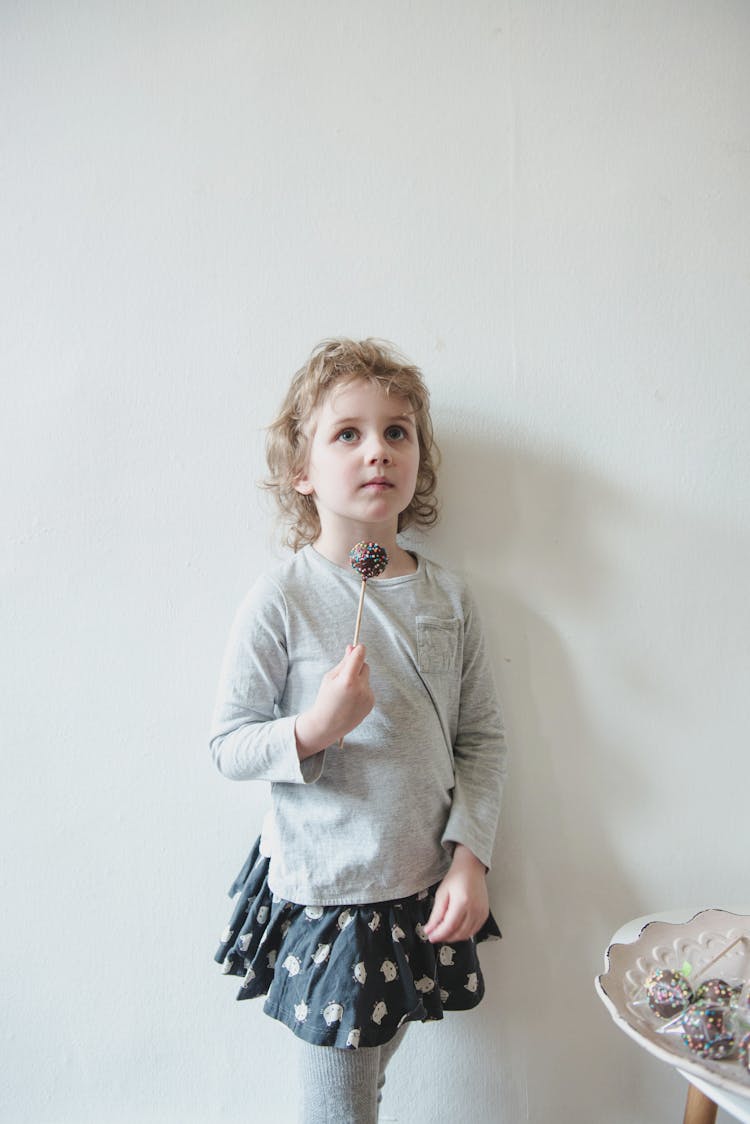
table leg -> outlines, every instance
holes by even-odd
[[[718,1106],[698,1088],[690,1084],[689,1087],[683,1120],[683,1124],[715,1124]]]

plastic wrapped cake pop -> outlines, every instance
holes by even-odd
[[[704,1001],[714,1003],[729,1005],[735,995],[735,990],[731,985],[721,978],[712,978],[698,985],[695,991],[695,1001],[698,1002]]]
[[[727,1059],[735,1055],[737,1050],[736,1038],[731,1009],[727,1006],[713,1003],[702,1002],[689,1005],[682,1017],[682,1040],[688,1048],[702,1057],[717,1060]]]
[[[631,1008],[640,1020],[642,1008],[648,1007],[651,1027],[663,1038],[668,1050],[678,1057],[692,1056],[692,1063],[698,1062],[710,1072],[725,1071],[729,1079],[750,1089],[750,929],[737,935],[729,933],[729,944],[713,940],[708,947],[685,945],[684,949],[701,961],[707,954],[713,954],[707,963],[695,964],[684,958],[681,967],[667,967],[663,964],[644,964],[642,980],[632,993]],[[675,940],[675,952],[683,952],[683,948]],[[721,975],[716,975],[716,965],[721,961]]]
[[[649,1007],[660,1018],[669,1019],[683,1011],[693,1001],[693,992],[686,978],[682,973],[665,968],[657,968],[649,976],[645,982],[645,986]]]
[[[748,1072],[750,1072],[750,1032],[746,1032],[743,1036],[739,1044],[739,1054],[741,1063]]]

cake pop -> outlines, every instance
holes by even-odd
[[[713,978],[702,983],[696,988],[694,998],[696,1002],[706,1001],[708,1002],[729,1005],[735,994],[735,989],[723,979],[719,978]]]
[[[371,577],[377,577],[384,571],[388,563],[388,556],[385,548],[374,542],[358,542],[350,551],[349,556],[352,567],[366,580]]]
[[[386,569],[388,562],[388,556],[385,548],[374,542],[359,542],[351,549],[349,554],[351,566],[362,577],[362,583],[354,636],[353,647],[357,644],[359,635],[367,579],[378,576]]]
[[[351,567],[361,576],[362,582],[352,647],[358,644],[367,579],[378,576],[386,569],[388,562],[387,550],[375,542],[357,542],[349,552]],[[343,748],[344,738],[339,739],[339,748]]]
[[[693,1004],[686,1009],[682,1017],[683,1042],[690,1050],[704,1058],[720,1060],[734,1056],[737,1049],[736,1039],[732,1026],[731,1014],[728,1008],[721,1005],[703,1002]]]
[[[750,1072],[750,1032],[746,1032],[742,1037],[739,1045],[740,1055],[740,1059],[744,1067]]]
[[[685,1009],[693,1001],[693,993],[687,980],[681,973],[664,968],[656,968],[644,983],[650,1008],[660,1018],[667,1019],[672,1017]]]

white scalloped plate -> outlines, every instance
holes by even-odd
[[[605,956],[605,972],[594,980],[597,990],[616,1024],[639,1044],[664,1061],[733,1092],[750,1098],[750,1076],[738,1061],[703,1060],[683,1046],[680,1036],[662,1033],[658,1021],[645,1005],[635,1002],[647,976],[654,967],[678,969],[687,961],[692,965],[692,978],[698,981],[713,959],[719,956],[711,970],[711,975],[750,979],[750,917],[713,909],[701,911],[685,923],[648,922],[634,941],[626,944],[611,944]]]

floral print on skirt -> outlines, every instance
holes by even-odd
[[[302,906],[274,896],[268,884],[269,859],[260,854],[258,840],[229,892],[237,897],[234,911],[215,957],[226,973],[243,977],[237,1000],[266,995],[265,1012],[289,1026],[299,1037],[311,1043],[344,1048],[383,1045],[404,1022],[441,1020],[444,1011],[473,1009],[483,998],[484,982],[477,955],[477,942],[502,936],[492,915],[471,940],[431,944],[423,931],[432,910],[437,885],[403,899],[351,906]]]

